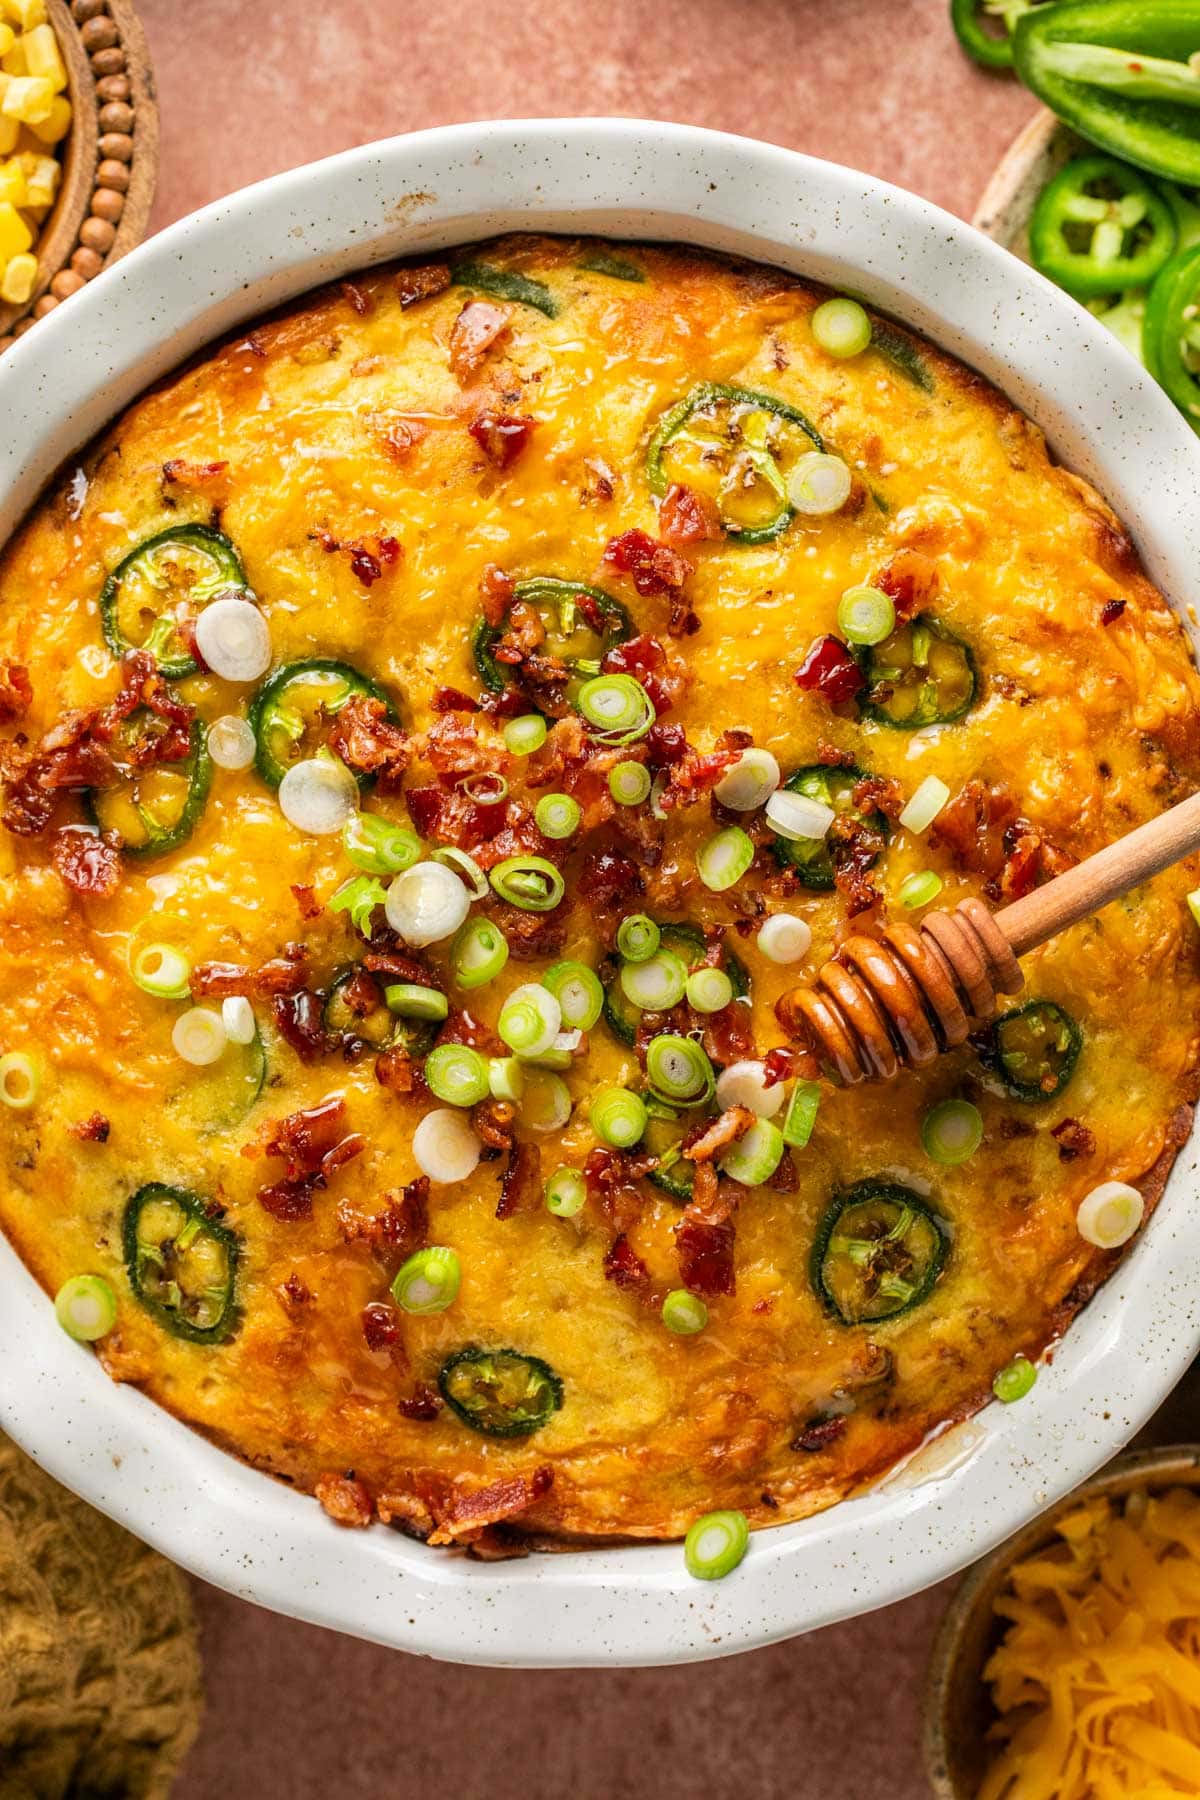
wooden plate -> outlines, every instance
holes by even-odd
[[[66,66],[74,120],[63,151],[63,176],[58,196],[37,243],[38,275],[30,300],[20,305],[0,305],[0,351],[102,269],[135,246],[144,234],[154,194],[158,160],[158,113],[148,49],[132,0],[45,0]]]

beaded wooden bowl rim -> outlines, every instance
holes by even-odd
[[[35,247],[39,271],[28,302],[0,306],[0,351],[108,265],[133,248],[144,235],[154,195],[158,166],[159,121],[153,76],[145,34],[130,0],[46,0],[48,18],[56,33],[67,72],[73,116],[63,155],[63,174],[59,193]]]

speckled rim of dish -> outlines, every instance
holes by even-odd
[[[983,371],[1044,426],[1062,459],[1096,483],[1135,527],[1151,573],[1185,613],[1200,560],[1200,446],[1162,393],[1100,324],[987,238],[920,199],[855,172],[763,144],[686,127],[625,120],[568,120],[460,125],[371,145],[259,184],[186,219],[128,256],[0,361],[0,541],[61,462],[138,393],[206,343],[315,284],[372,263],[521,227],[673,239],[748,255],[863,294]],[[1195,1233],[1196,1153],[1185,1145],[1150,1230],[1075,1324],[1030,1398],[958,1430],[966,1455],[928,1486],[890,1483],[810,1520],[756,1534],[741,1569],[720,1584],[688,1578],[678,1545],[628,1546],[489,1565],[427,1548],[381,1528],[351,1533],[329,1523],[318,1506],[220,1452],[133,1390],[112,1385],[95,1361],[56,1328],[52,1310],[9,1246],[0,1242],[0,1423],[57,1478],[200,1577],[282,1612],[420,1653],[489,1665],[669,1664],[750,1649],[899,1599],[949,1575],[1002,1540],[1110,1458],[1157,1407],[1200,1347],[1200,1234]]]
[[[987,1765],[982,1736],[990,1710],[981,1669],[996,1638],[994,1603],[1007,1584],[1010,1568],[1051,1542],[1057,1520],[1086,1499],[1123,1497],[1138,1490],[1158,1491],[1177,1486],[1200,1488],[1200,1443],[1131,1452],[1074,1491],[987,1557],[961,1583],[942,1622],[931,1656],[922,1734],[924,1757],[935,1800],[973,1800]]]

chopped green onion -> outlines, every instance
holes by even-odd
[[[1080,1204],[1076,1213],[1077,1230],[1086,1241],[1102,1249],[1113,1249],[1123,1245],[1139,1230],[1145,1216],[1146,1202],[1141,1192],[1130,1184],[1109,1180],[1092,1189]]]
[[[806,921],[796,915],[781,913],[767,918],[759,930],[756,941],[760,952],[774,963],[787,965],[801,960],[807,955],[812,943],[812,932]]]
[[[810,322],[813,336],[819,347],[832,356],[843,358],[856,356],[867,349],[872,339],[872,327],[868,314],[858,302],[847,297],[837,297],[823,303],[814,310]]]
[[[846,590],[841,597],[837,611],[837,624],[845,639],[854,645],[872,646],[882,642],[891,635],[895,627],[895,609],[892,600],[878,589],[870,586],[857,586]]]
[[[739,759],[722,777],[714,789],[715,797],[723,806],[738,811],[752,811],[763,805],[779,785],[782,773],[775,755],[764,749],[751,747],[743,751]]]
[[[852,482],[850,470],[841,458],[814,450],[800,457],[792,469],[787,488],[788,499],[797,514],[814,517],[827,516],[839,511],[850,497]]]
[[[507,721],[504,726],[502,735],[507,749],[514,755],[527,756],[539,750],[546,742],[548,731],[546,720],[539,713],[520,716]]]
[[[461,1282],[461,1264],[457,1253],[448,1247],[431,1246],[418,1251],[403,1264],[391,1284],[391,1292],[397,1304],[403,1311],[420,1316],[433,1315],[446,1310],[457,1296]]]
[[[1025,1355],[1018,1354],[1013,1360],[997,1373],[992,1383],[993,1391],[997,1399],[1006,1404],[1014,1403],[1027,1395],[1036,1383],[1037,1368]]]
[[[706,887],[715,892],[722,892],[733,886],[748,870],[753,860],[755,852],[753,841],[741,827],[731,826],[717,832],[707,839],[697,852],[696,863],[700,877]]]
[[[610,793],[616,804],[630,806],[639,805],[648,798],[651,787],[651,775],[642,763],[630,760],[619,763],[610,771],[608,781]]]
[[[352,863],[369,873],[379,875],[400,873],[414,865],[422,856],[422,845],[415,832],[373,815],[356,812],[347,821],[343,830],[343,842],[346,853]]]
[[[652,784],[650,796],[650,808],[652,817],[661,822],[666,820],[669,816],[661,801],[670,781],[670,774],[668,769],[662,769],[655,776]]]
[[[192,1066],[203,1067],[215,1063],[222,1055],[227,1045],[227,1035],[221,1014],[208,1007],[195,1007],[187,1010],[177,1018],[172,1029],[172,1043],[178,1055]]]
[[[647,1115],[645,1104],[637,1094],[623,1088],[612,1086],[603,1088],[594,1096],[589,1109],[589,1117],[593,1129],[604,1143],[617,1148],[629,1148],[638,1142],[646,1129]]]
[[[645,962],[658,950],[661,940],[660,927],[647,914],[633,914],[623,919],[617,931],[616,946],[619,953],[629,963]]]
[[[584,1178],[578,1170],[567,1167],[559,1167],[546,1184],[544,1197],[547,1210],[557,1217],[573,1217],[581,1211],[586,1201],[587,1192]]]
[[[80,1275],[68,1279],[59,1290],[55,1299],[55,1312],[60,1325],[73,1339],[83,1342],[94,1342],[107,1334],[115,1325],[117,1314],[116,1295],[107,1280],[91,1275]]]
[[[506,776],[490,771],[479,771],[459,779],[459,790],[478,804],[485,807],[499,804],[508,796],[509,786]]]
[[[599,675],[584,683],[576,702],[578,711],[603,741],[618,746],[633,742],[646,735],[656,718],[655,708],[644,688],[632,677],[624,674]]]
[[[716,1102],[723,1112],[736,1107],[744,1107],[760,1118],[774,1118],[785,1100],[782,1082],[768,1080],[764,1062],[751,1058],[738,1060],[723,1068],[716,1082]]]
[[[949,1099],[932,1108],[925,1116],[920,1127],[921,1142],[926,1154],[932,1161],[949,1166],[961,1164],[973,1155],[982,1141],[983,1123],[979,1110],[970,1102],[959,1099]]]
[[[698,1104],[712,1096],[715,1086],[715,1075],[710,1061],[700,1044],[693,1039],[672,1033],[662,1033],[651,1039],[646,1052],[646,1070],[650,1086],[658,1097],[670,1103],[689,1106]]]
[[[550,1049],[561,1028],[562,1016],[559,1000],[545,987],[534,983],[526,983],[513,990],[501,1008],[497,1028],[504,1043],[516,1054],[525,1057],[537,1056]]]
[[[704,1014],[712,1014],[720,1011],[731,1002],[734,996],[733,984],[725,970],[703,965],[689,974],[686,983],[686,998],[695,1011]]]
[[[915,835],[923,833],[940,813],[951,796],[949,787],[936,776],[927,776],[918,786],[899,815],[899,823],[907,830]]]
[[[478,863],[466,852],[456,847],[441,847],[431,852],[430,860],[448,866],[459,875],[473,900],[483,899],[488,893],[488,880]]]
[[[489,1086],[492,1097],[499,1100],[517,1103],[523,1098],[525,1084],[525,1071],[520,1061],[514,1057],[494,1057],[489,1060],[488,1068]]]
[[[586,1032],[597,1023],[603,1007],[604,993],[601,983],[594,971],[581,962],[566,960],[553,965],[542,977],[542,984],[558,1000],[563,1026]]]
[[[564,1073],[573,1066],[575,1059],[573,1054],[561,1041],[565,1035],[579,1035],[560,1033],[554,1044],[544,1051],[533,1055],[523,1056],[521,1060],[524,1066]]]
[[[578,828],[582,817],[582,807],[573,797],[560,793],[553,793],[542,796],[535,808],[535,823],[544,836],[552,840],[563,840],[573,835]]]
[[[757,1187],[768,1181],[775,1172],[784,1154],[785,1144],[782,1132],[773,1122],[764,1118],[756,1118],[755,1122],[745,1134],[727,1150],[719,1165],[722,1173],[748,1187]]]
[[[450,950],[450,966],[455,980],[462,989],[472,990],[492,981],[506,965],[509,957],[509,946],[503,931],[491,920],[477,916],[467,920],[454,938]]]
[[[632,1005],[651,1011],[666,1011],[684,998],[688,970],[681,958],[672,951],[660,948],[653,956],[640,963],[622,963],[619,979],[622,991]]]
[[[330,899],[328,905],[331,912],[347,911],[355,929],[364,934],[369,930],[371,917],[376,908],[386,904],[387,893],[379,878],[363,874],[351,878],[341,885]]]
[[[424,1063],[424,1078],[431,1092],[438,1099],[457,1106],[470,1107],[488,1097],[490,1090],[488,1061],[480,1052],[467,1045],[445,1044],[430,1051]]]
[[[933,871],[928,870],[909,875],[902,883],[899,890],[899,899],[906,908],[914,909],[924,906],[934,899],[941,892],[943,885],[942,879]]]
[[[543,1132],[557,1131],[566,1125],[571,1115],[572,1105],[569,1090],[560,1076],[549,1071],[532,1069],[526,1071],[525,1090],[521,1104],[521,1119],[533,1130]]]
[[[685,1565],[689,1574],[700,1580],[718,1580],[731,1573],[744,1558],[749,1542],[749,1527],[745,1516],[741,1511],[730,1510],[709,1513],[696,1520],[687,1533],[684,1550]]]
[[[1187,905],[1195,923],[1200,927],[1200,887],[1187,894]]]
[[[440,991],[423,985],[412,983],[395,983],[386,986],[384,992],[385,1002],[390,1011],[400,1016],[430,1021],[443,1021],[448,1017],[449,1005],[446,995]]]
[[[132,978],[138,987],[152,996],[169,999],[183,999],[189,997],[190,961],[181,951],[166,943],[157,942],[146,945],[138,950],[129,966]]]
[[[545,912],[553,910],[563,898],[566,886],[561,873],[548,859],[534,856],[522,856],[505,859],[490,871],[491,886],[501,898],[522,910]]]
[[[465,1180],[474,1172],[481,1158],[483,1146],[469,1119],[460,1110],[442,1106],[424,1115],[413,1132],[412,1141],[413,1156],[421,1172],[437,1185],[452,1185]]]
[[[821,1093],[819,1082],[798,1080],[794,1087],[782,1128],[782,1134],[785,1145],[803,1149],[810,1141],[820,1103]]]
[[[708,1322],[708,1308],[702,1299],[685,1289],[676,1289],[668,1293],[663,1302],[661,1313],[662,1320],[668,1330],[677,1335],[693,1335],[703,1330]]]
[[[825,838],[836,816],[833,808],[812,796],[784,789],[773,793],[766,805],[766,819],[778,834],[789,841],[811,840],[819,841]]]

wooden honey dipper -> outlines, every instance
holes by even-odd
[[[965,898],[953,910],[928,913],[918,928],[901,920],[886,925],[878,938],[857,933],[846,940],[810,986],[793,989],[780,1001],[780,1012],[847,1084],[892,1078],[902,1065],[922,1066],[964,1041],[971,1031],[995,1016],[998,993],[1016,994],[1024,984],[1018,958],[1200,847],[1200,792],[995,914],[976,897]]]

